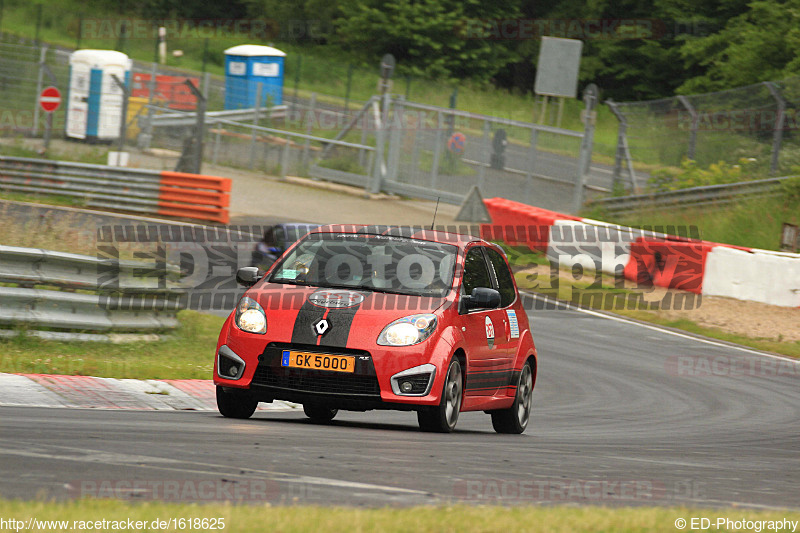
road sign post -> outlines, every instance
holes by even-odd
[[[46,125],[44,137],[44,146],[42,154],[46,153],[49,147],[51,135],[53,119],[53,114],[58,108],[61,102],[61,95],[59,89],[53,86],[50,86],[41,91],[38,101],[40,106],[47,114]]]

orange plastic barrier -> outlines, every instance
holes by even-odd
[[[206,220],[225,224],[229,224],[229,216],[230,194],[232,183],[230,178],[175,172],[166,171],[161,172],[158,205],[157,213],[161,215]]]
[[[488,240],[499,240],[513,246],[526,245],[533,249],[546,252],[548,247],[550,228],[557,220],[572,220],[581,221],[579,217],[570,216],[501,198],[493,198],[483,200],[492,219],[492,224],[481,224],[481,237]]]
[[[707,254],[716,244],[700,241],[639,238],[630,244],[630,259],[624,270],[625,278],[634,281],[638,284],[652,284],[660,287],[680,289],[701,294]]]

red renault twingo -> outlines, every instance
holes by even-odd
[[[528,423],[537,368],[537,356],[527,317],[504,254],[499,247],[475,237],[413,228],[324,226],[307,235],[286,252],[265,275],[253,267],[239,269],[238,282],[250,287],[224,324],[218,340],[214,371],[218,409],[226,417],[249,418],[259,403],[280,400],[302,403],[306,415],[317,422],[329,422],[340,409],[362,411],[373,409],[415,410],[422,431],[451,432],[461,411],[484,411],[490,414],[495,431],[502,433],[523,433]]]

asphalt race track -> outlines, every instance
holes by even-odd
[[[560,309],[530,312],[540,359],[531,423],[523,436],[495,435],[487,414],[464,413],[453,435],[421,434],[413,413],[388,412],[340,413],[331,426],[314,426],[299,412],[264,412],[247,421],[233,421],[208,412],[158,412],[0,407],[0,497],[31,499],[44,497],[107,496],[112,487],[117,496],[146,499],[159,496],[171,482],[166,498],[200,500],[233,498],[254,502],[340,504],[363,506],[405,505],[448,501],[620,505],[684,505],[800,508],[798,477],[800,473],[800,364],[728,345],[577,310]]]

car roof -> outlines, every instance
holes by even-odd
[[[348,224],[332,224],[319,227],[311,233],[345,233],[369,235],[381,235],[403,237],[411,239],[424,240],[454,245],[464,248],[469,244],[474,242],[486,245],[492,245],[476,236],[417,226],[360,225]]]

